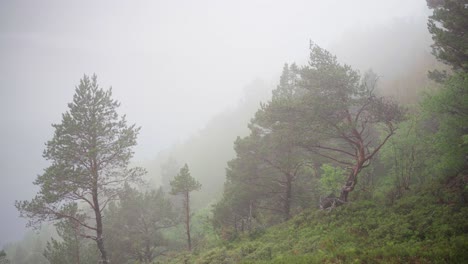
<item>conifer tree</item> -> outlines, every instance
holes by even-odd
[[[184,219],[186,229],[188,248],[190,252],[192,248],[190,230],[190,192],[197,191],[201,189],[201,184],[195,179],[190,175],[189,169],[186,163],[180,170],[179,174],[170,182],[171,188],[171,195],[177,195],[181,194],[183,197],[185,220]]]
[[[426,0],[429,8],[433,9],[433,14],[429,17],[428,24],[428,28],[434,42],[432,46],[433,54],[441,61],[449,65],[455,70],[459,70],[464,72],[468,72],[468,37],[466,34],[466,30],[468,27],[468,4],[466,0]]]
[[[17,201],[16,206],[23,217],[29,218],[29,225],[34,225],[46,221],[69,220],[77,223],[87,231],[81,235],[95,241],[100,252],[102,263],[108,263],[108,256],[104,243],[102,213],[110,201],[115,200],[122,191],[125,182],[137,182],[145,171],[141,168],[128,168],[129,162],[133,154],[132,147],[136,145],[136,139],[139,129],[134,125],[128,126],[124,115],[120,118],[116,110],[121,104],[112,98],[112,89],[104,90],[98,86],[96,74],[90,78],[85,75],[76,88],[72,103],[68,104],[69,110],[63,114],[61,123],[52,125],[55,129],[55,133],[52,139],[46,143],[43,157],[52,164],[45,170],[43,174],[38,176],[34,184],[40,186],[40,191],[32,201]],[[69,207],[78,202],[83,211],[77,213],[83,216],[82,220],[70,213]],[[83,213],[84,209],[91,209],[93,216]]]

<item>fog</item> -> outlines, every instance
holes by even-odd
[[[244,95],[244,87],[257,78],[275,85],[284,62],[304,62],[307,57],[309,40],[336,52],[339,58],[363,70],[374,66],[379,74],[390,76],[391,69],[411,63],[403,60],[399,66],[393,65],[409,55],[405,53],[397,55],[390,53],[401,47],[392,48],[398,41],[371,46],[361,37],[363,32],[378,32],[379,28],[391,27],[400,21],[425,28],[428,12],[425,0],[310,1],[57,1],[0,1],[0,119],[2,127],[0,131],[0,163],[1,173],[0,196],[0,247],[6,243],[20,239],[26,231],[25,220],[19,218],[13,205],[15,200],[31,199],[37,190],[32,183],[48,164],[42,157],[44,143],[53,136],[52,123],[58,123],[72,98],[75,86],[83,75],[96,73],[102,87],[113,87],[113,96],[122,103],[119,112],[127,115],[128,121],[142,127],[135,153],[135,161],[147,161],[156,157],[159,152],[177,143],[183,142],[205,126],[210,119],[220,112],[237,105]],[[380,65],[360,64],[356,55],[367,51]],[[423,44],[428,45],[430,38],[423,36]],[[354,40],[352,32],[361,32]],[[416,36],[410,31],[407,36]]]

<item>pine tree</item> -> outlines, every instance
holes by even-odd
[[[68,104],[69,110],[62,115],[62,123],[53,125],[55,133],[52,139],[47,142],[43,157],[51,162],[51,166],[47,168],[43,174],[38,176],[34,183],[40,187],[40,191],[32,201],[17,201],[16,206],[22,216],[30,219],[29,225],[34,225],[46,221],[53,221],[64,219],[74,221],[94,234],[86,234],[86,237],[94,240],[99,248],[102,263],[109,263],[104,243],[103,230],[102,212],[110,201],[115,200],[122,191],[124,182],[137,182],[145,171],[141,168],[128,168],[129,162],[133,154],[132,147],[136,145],[136,139],[139,129],[134,125],[128,126],[124,115],[120,118],[116,110],[120,105],[118,101],[112,99],[112,89],[104,90],[98,86],[96,74],[90,78],[85,75],[76,88],[72,103]],[[69,207],[76,202],[91,209],[93,216],[83,214],[83,219],[79,219],[69,213]]]
[[[190,230],[190,192],[197,191],[201,189],[201,184],[195,179],[190,175],[189,169],[186,163],[180,170],[179,174],[170,182],[171,188],[171,194],[174,195],[183,194],[183,199],[185,215],[185,221],[186,231],[187,237],[188,249],[190,252],[192,248]]]
[[[466,34],[466,30],[468,27],[468,2],[465,0],[426,0],[429,8],[433,9],[433,14],[429,17],[428,24],[429,31],[432,35],[434,42],[432,46],[433,54],[441,61],[449,65],[455,70],[468,71],[468,37]]]

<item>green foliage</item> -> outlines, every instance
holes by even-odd
[[[419,113],[414,113],[405,121],[399,124],[399,128],[397,132],[381,150],[380,160],[384,164],[386,177],[381,177],[376,195],[387,202],[392,203],[406,192],[414,188],[420,188],[425,183],[431,180],[434,175],[433,166],[427,166],[430,164],[436,162],[436,156],[431,154],[436,151],[430,142],[432,141],[424,127],[423,116]]]
[[[256,176],[260,174],[256,149],[258,145],[256,139],[252,137],[238,138],[234,144],[235,149],[238,157],[228,162],[228,167],[226,170],[226,178],[225,189],[221,201],[214,205],[214,225],[220,232],[223,238],[230,239],[235,237],[238,229],[242,229],[241,222],[251,220],[258,213],[254,206],[255,202],[260,199],[260,195],[264,189],[257,185]],[[250,221],[245,229],[251,229]]]
[[[120,196],[119,202],[111,204],[105,213],[106,223],[105,234],[108,240],[108,246],[112,263],[127,263],[133,261],[139,261],[143,263],[150,263],[162,254],[167,250],[168,242],[162,231],[175,225],[177,216],[173,210],[170,201],[166,198],[164,193],[161,189],[157,191],[140,192],[127,185],[124,192]]]
[[[57,233],[59,237],[59,239],[52,238],[47,244],[43,254],[48,261],[52,264],[71,263],[96,263],[98,259],[96,249],[83,237],[86,233],[86,229],[80,225],[79,221],[83,221],[84,216],[79,214],[77,204],[70,204],[67,209],[67,214],[78,220],[70,219],[65,218],[55,224]]]
[[[439,147],[444,147],[445,143],[445,151],[456,150],[461,151],[466,153],[468,149],[465,141],[467,133],[466,128],[468,124],[468,73],[459,73],[450,77],[444,84],[443,88],[435,93],[426,97],[422,105],[423,110],[426,114],[426,118],[433,121],[432,128],[437,130],[436,144],[440,144]],[[445,137],[450,139],[448,140],[455,140],[452,142],[443,142]],[[455,144],[453,150],[449,144]]]
[[[463,176],[466,172],[467,166],[466,155],[468,151],[468,146],[465,141],[468,116],[468,94],[467,89],[468,85],[466,73],[460,73],[450,77],[441,89],[426,95],[423,99],[420,108],[416,108],[406,121],[399,124],[399,129],[396,134],[382,150],[381,160],[385,167],[386,177],[380,179],[379,188],[377,194],[391,203],[400,198],[407,192],[411,190],[417,191],[423,188],[431,188],[443,200],[467,200],[466,187],[467,183]],[[453,192],[442,192],[434,189],[435,181],[441,181],[451,186]]]
[[[371,201],[356,202],[345,207],[339,207],[330,212],[311,210],[298,215],[286,223],[270,228],[263,234],[255,238],[246,236],[225,246],[220,246],[188,256],[187,263],[462,263],[468,256],[464,249],[468,244],[468,226],[465,219],[468,214],[468,208],[437,204],[434,197],[419,194],[406,196],[391,206],[387,206]],[[353,219],[353,223],[349,224],[349,219]]]
[[[328,164],[322,164],[321,168],[323,172],[319,180],[319,189],[322,196],[327,196],[331,194],[333,195],[339,192],[343,183],[345,176],[346,171],[344,169]]]
[[[191,221],[191,231],[193,236],[194,246],[194,250],[197,251],[206,248],[210,246],[218,245],[220,240],[218,234],[215,232],[212,221],[212,214],[211,207],[210,206],[197,210],[193,215]]]
[[[95,246],[90,243],[83,243],[82,241],[80,246],[72,245],[77,242],[69,241],[65,240],[61,242],[52,238],[51,242],[48,242],[44,251],[44,255],[50,264],[74,263],[78,263],[89,264],[96,263],[98,259],[98,253]]]
[[[434,55],[443,62],[451,66],[456,70],[460,70],[464,72],[468,72],[468,37],[465,32],[468,27],[468,10],[466,0],[427,0],[428,6],[433,9],[433,14],[429,17],[428,26],[429,31],[432,35],[434,42],[432,46]]]
[[[201,185],[197,180],[190,175],[189,169],[187,164],[185,164],[180,170],[179,174],[176,176],[174,178],[170,183],[171,187],[171,194],[175,195],[180,194],[186,194],[191,192],[194,191],[200,190],[202,186]]]
[[[467,133],[468,119],[468,73],[458,73],[448,78],[441,90],[426,97],[422,105],[422,109],[425,116],[425,121],[429,130],[429,134],[432,139],[431,144],[434,150],[431,154],[436,155],[431,166],[439,176],[438,179],[446,184],[452,189],[453,193],[460,197],[456,198],[466,202],[468,201],[468,194],[467,190],[468,182],[466,178],[468,171],[468,161],[466,158],[468,154],[468,146],[465,141]]]

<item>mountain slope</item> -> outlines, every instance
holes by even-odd
[[[462,263],[468,259],[468,223],[465,219],[468,215],[468,207],[461,205],[441,203],[430,193],[409,195],[399,200],[393,205],[386,205],[372,201],[362,201],[353,203],[327,211],[311,209],[282,224],[263,230],[259,229],[239,237],[234,241],[222,244],[214,248],[196,251],[191,255],[177,255],[170,263],[227,263],[367,263]]]

